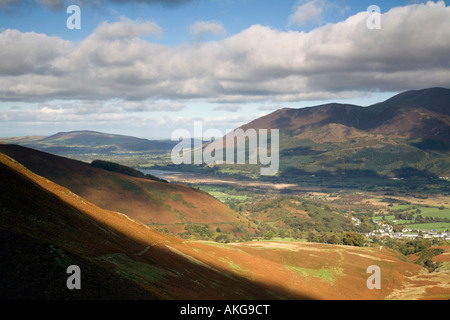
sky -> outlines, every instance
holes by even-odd
[[[0,0],[0,137],[35,135],[46,136],[63,131],[90,130],[155,139],[169,138],[176,129],[182,128],[193,131],[194,121],[202,121],[204,130],[217,129],[223,133],[281,108],[300,108],[334,102],[366,106],[383,101],[400,92],[431,87],[450,87],[450,8],[444,1],[324,0],[134,0],[130,1],[108,0]],[[79,7],[79,15],[68,8],[72,5]],[[379,8],[380,14],[367,9],[373,5]],[[80,28],[71,28],[78,22]]]

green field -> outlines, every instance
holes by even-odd
[[[440,209],[435,207],[429,207],[414,205],[397,205],[399,206],[395,206],[391,209],[396,210],[405,210],[405,212],[409,212],[414,213],[417,209],[421,211],[422,212],[418,213],[424,217],[435,217],[446,218],[444,217],[450,218],[450,208],[446,207],[444,209]]]
[[[391,221],[395,219],[394,215],[384,215],[384,220],[389,221]],[[381,215],[377,215],[379,216],[375,216],[371,219],[374,221],[378,221],[383,220],[383,216]]]
[[[434,222],[432,223],[414,224],[408,225],[409,228],[421,230],[426,230],[430,231],[434,230],[439,231],[446,231],[450,230],[450,223],[442,222]]]
[[[450,208],[446,207],[437,207],[414,205],[398,205],[391,208],[390,213],[384,216],[384,219],[398,225],[407,225],[409,228],[421,230],[429,230],[445,231],[450,230]],[[396,219],[395,214],[408,214],[412,215],[413,219]],[[379,221],[383,219],[383,216],[379,215],[372,218],[373,221]],[[416,220],[421,216],[422,220],[429,219],[431,221],[420,221],[418,224]],[[435,219],[439,219],[444,221],[432,221]]]
[[[235,191],[231,189],[227,188],[201,186],[200,189],[208,193],[220,201],[224,203],[235,200],[240,201],[244,201],[248,199],[249,198],[247,195],[243,195],[242,192]]]

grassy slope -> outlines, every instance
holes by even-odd
[[[0,223],[2,287],[1,297],[12,299],[64,299],[68,298],[83,299],[137,298],[188,299],[238,299],[250,295],[262,299],[273,298],[272,294],[266,293],[266,287],[256,282],[250,282],[236,274],[232,275],[225,270],[215,269],[190,255],[194,250],[177,239],[163,235],[124,215],[99,208],[62,187],[31,172],[7,156],[0,154],[0,174],[2,178],[0,186]],[[78,295],[67,293],[65,283],[65,270],[70,263],[79,265],[82,272],[82,289]],[[286,297],[288,292],[282,289],[270,288],[278,295]],[[300,297],[290,293],[290,297]]]
[[[281,144],[280,166],[282,171],[290,166],[310,172],[323,170],[327,171],[344,170],[370,170],[381,175],[392,175],[393,170],[405,167],[413,167],[419,170],[427,170],[442,175],[446,175],[450,169],[448,161],[448,150],[421,149],[413,145],[415,141],[422,141],[419,139],[413,140],[401,137],[392,137],[388,135],[363,132],[353,128],[335,124],[330,124],[323,127],[304,131],[297,135],[284,134]]]
[[[100,286],[90,287],[86,284],[80,292],[86,295],[71,298],[109,298],[108,291],[118,279],[125,289],[114,292],[122,298],[210,299],[383,299],[394,291],[402,289],[409,276],[418,277],[420,266],[399,259],[397,253],[384,249],[362,248],[322,244],[257,242],[228,245],[205,242],[184,242],[175,238],[163,235],[124,215],[101,209],[66,189],[32,173],[15,161],[0,154],[0,175],[2,179],[0,194],[0,225],[3,249],[1,262],[3,287],[9,289],[1,294],[7,297],[21,297],[24,291],[15,292],[13,288],[26,288],[30,298],[66,298],[64,276],[53,274],[63,271],[68,264],[79,264],[82,269],[82,279],[90,279],[93,283],[106,282]],[[369,290],[366,286],[367,277],[366,268],[374,264],[380,266],[382,273],[382,290]],[[433,284],[433,297],[441,297],[443,288]],[[33,270],[33,272],[18,274],[15,270]],[[420,277],[420,283],[429,285],[426,279]],[[104,274],[106,280],[97,275]]]
[[[168,184],[124,175],[95,168],[85,163],[14,145],[0,145],[0,151],[15,159],[34,172],[45,177],[50,180],[69,189],[78,195],[92,202],[98,206],[106,209],[123,213],[146,224],[153,223],[166,226],[173,233],[184,232],[183,224],[189,221],[197,223],[208,223],[212,229],[216,225],[225,225],[238,222],[237,214],[219,201],[202,191],[194,189],[184,185]]]

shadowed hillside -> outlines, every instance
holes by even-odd
[[[447,298],[445,284],[448,279],[448,273],[441,273],[439,283],[434,275],[420,275],[422,269],[419,265],[398,259],[398,252],[383,249],[309,243],[295,243],[251,242],[225,245],[211,242],[185,241],[161,234],[122,214],[102,209],[74,194],[69,190],[31,172],[14,160],[0,153],[0,234],[2,285],[1,298],[6,299],[155,299],[370,299],[399,298],[409,291],[408,286],[425,286],[433,297]],[[73,263],[81,267],[81,290],[67,292],[65,268]],[[382,286],[380,290],[369,290],[366,285],[367,267],[374,264],[382,269]],[[417,298],[428,297],[426,292]]]
[[[154,224],[161,227],[165,227],[175,234],[184,232],[184,225],[189,221],[194,223],[209,224],[212,229],[219,225],[224,230],[231,230],[234,224],[243,223],[235,212],[205,192],[183,185],[165,183],[126,175],[97,168],[82,162],[15,145],[0,145],[0,152],[8,155],[21,163],[30,170],[44,177],[69,189],[73,192],[102,208],[123,213],[146,224]]]
[[[155,299],[237,299],[253,296],[264,300],[278,296],[305,298],[275,286],[268,288],[234,274],[212,267],[189,255],[193,250],[177,239],[163,235],[121,214],[101,209],[72,193],[67,189],[34,174],[12,159],[0,153],[0,233],[1,261],[0,265],[2,289],[0,293],[2,299]],[[82,273],[82,288],[78,291],[69,291],[66,287],[66,268],[73,264],[79,265]]]

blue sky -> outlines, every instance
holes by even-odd
[[[365,106],[382,101],[401,91],[435,86],[450,87],[449,67],[444,58],[450,56],[448,34],[449,8],[444,1],[380,1],[311,0],[289,1],[247,0],[175,0],[169,1],[145,0],[122,3],[113,0],[81,1],[46,0],[0,0],[0,89],[0,136],[47,135],[62,131],[87,129],[150,138],[167,138],[176,127],[190,128],[195,120],[204,120],[204,126],[222,130],[231,129],[282,107],[297,108],[331,102],[351,103]],[[66,7],[76,3],[81,9],[81,30],[68,30]],[[365,24],[369,14],[366,10],[372,4],[381,8],[381,30],[368,30]]]
[[[72,40],[80,40],[87,36],[103,21],[118,21],[122,15],[133,20],[141,19],[154,21],[163,28],[164,34],[161,38],[151,40],[168,45],[175,45],[192,40],[188,27],[197,21],[214,21],[221,22],[226,29],[228,35],[236,34],[256,24],[266,25],[281,30],[303,30],[307,31],[322,24],[339,22],[352,15],[362,11],[366,11],[367,7],[374,4],[378,5],[383,13],[394,7],[417,3],[426,3],[427,1],[398,0],[394,1],[378,0],[342,0],[328,1],[322,17],[322,22],[314,21],[302,26],[289,26],[288,18],[297,5],[308,1],[276,0],[193,0],[170,6],[158,4],[148,4],[132,1],[117,3],[83,4],[76,1],[66,1],[60,10],[53,8],[49,5],[44,5],[30,1],[13,1],[8,5],[4,5],[0,13],[0,28],[13,28],[25,32],[32,31],[49,35],[55,35]],[[69,16],[64,10],[71,4],[78,4],[82,14],[82,30],[67,30],[66,21]]]

